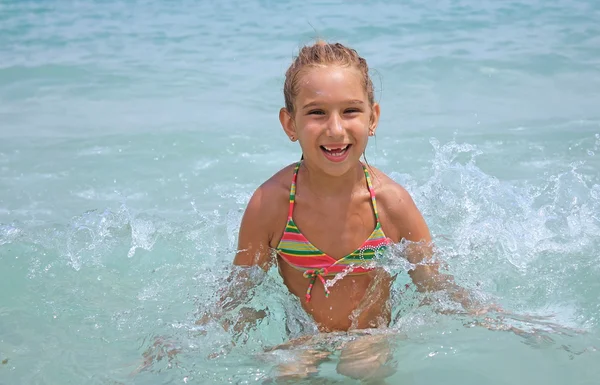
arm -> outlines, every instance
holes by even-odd
[[[272,262],[270,247],[271,234],[268,229],[273,225],[269,222],[273,212],[273,206],[266,197],[265,186],[260,186],[251,198],[244,213],[241,223],[238,240],[238,249],[234,258],[232,271],[227,279],[225,287],[220,290],[219,299],[213,312],[206,313],[196,324],[205,324],[211,319],[220,319],[227,313],[250,300],[254,288],[261,283]],[[257,311],[249,307],[242,307],[240,311],[240,317],[233,327],[237,331],[241,331],[245,325],[255,322],[266,315],[264,311]],[[227,331],[232,323],[228,320],[220,320]]]
[[[404,250],[406,258],[415,267],[409,271],[409,275],[420,292],[433,292],[443,290],[447,292],[451,299],[461,304],[465,310],[476,311],[481,307],[468,291],[455,283],[451,275],[439,273],[439,262],[434,260],[433,246],[429,229],[422,215],[408,192],[398,185],[396,191],[395,204],[392,210],[392,218],[400,239],[408,241]]]
[[[264,279],[266,271],[270,268],[272,260],[269,247],[272,235],[269,229],[273,228],[273,219],[278,217],[277,205],[273,203],[272,194],[267,191],[275,191],[266,184],[257,189],[249,201],[241,222],[238,240],[238,250],[234,258],[232,271],[226,281],[226,285],[220,290],[219,299],[213,309],[204,309],[203,314],[196,322],[197,325],[205,325],[213,319],[220,323],[227,332],[231,327],[237,333],[242,332],[247,325],[253,324],[267,315],[264,311],[257,311],[249,307],[238,308],[250,300],[254,288]],[[136,374],[150,367],[155,360],[159,360],[164,357],[172,358],[181,351],[177,344],[159,336],[143,355],[144,359],[132,374]],[[239,308],[239,316],[233,320],[227,318],[227,313]]]

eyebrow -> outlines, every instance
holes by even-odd
[[[357,100],[352,100],[342,102],[345,103],[353,105],[364,105],[364,102],[361,100],[355,99]],[[316,106],[321,104],[315,101],[314,101],[308,103],[301,108],[305,109],[310,108]]]

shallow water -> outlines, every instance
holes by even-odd
[[[549,316],[541,321],[441,315],[418,305],[419,297],[403,286],[409,282],[402,261],[387,266],[399,273],[393,328],[394,373],[388,383],[427,384],[444,381],[495,384],[521,383],[596,384],[600,336],[600,150],[600,7],[595,1],[503,2],[447,1],[430,5],[416,3],[331,1],[316,3],[249,1],[172,3],[116,0],[105,2],[4,1],[0,8],[0,384],[37,383],[157,384],[162,383],[259,383],[272,375],[280,357],[263,350],[315,329],[272,270],[254,298],[254,307],[269,309],[268,319],[246,334],[233,336],[212,323],[204,328],[193,324],[203,310],[213,303],[230,267],[242,211],[255,188],[273,173],[300,157],[299,149],[287,141],[277,121],[284,72],[298,46],[317,35],[353,45],[369,60],[382,109],[381,123],[366,158],[408,188],[430,226],[440,256],[459,283],[516,315]],[[180,351],[175,357],[158,360],[136,375],[145,352],[161,355],[151,347],[158,335]],[[337,355],[323,365],[319,376],[325,383],[352,382],[336,374]],[[527,334],[476,327],[478,321],[494,326],[513,325]],[[335,337],[324,345],[332,350],[345,336]]]

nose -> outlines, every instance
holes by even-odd
[[[342,125],[342,120],[340,115],[336,113],[332,113],[334,114],[331,114],[327,124],[327,127],[329,136],[334,137],[343,135],[344,131],[344,129]]]

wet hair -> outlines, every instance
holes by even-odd
[[[320,40],[312,45],[302,47],[289,68],[286,72],[285,77],[284,90],[285,107],[290,114],[294,115],[294,103],[299,91],[298,82],[306,68],[315,67],[335,66],[355,68],[361,73],[363,84],[370,106],[374,105],[374,89],[372,81],[369,75],[369,69],[366,60],[358,55],[357,51],[340,43],[327,43]]]

